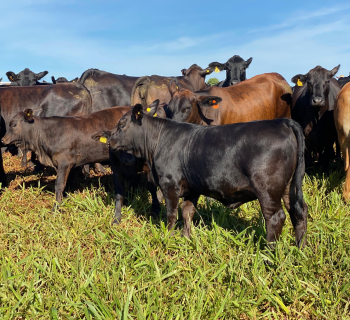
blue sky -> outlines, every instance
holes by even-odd
[[[349,75],[350,69],[350,2],[310,1],[157,1],[111,1],[97,0],[93,1],[55,0],[18,0],[0,2],[0,76],[7,80],[5,73],[10,70],[17,73],[27,67],[35,72],[50,71],[45,79],[49,81],[52,75],[56,77],[64,76],[70,79],[81,75],[87,68],[96,68],[115,73],[136,76],[156,74],[170,76],[180,75],[180,70],[196,63],[204,68],[212,61],[225,62],[236,53],[246,59],[253,56],[253,61],[246,73],[248,78],[266,72],[279,72],[289,81],[296,73],[306,73],[317,64],[330,69],[341,63],[339,74]],[[225,71],[209,77],[225,78]]]

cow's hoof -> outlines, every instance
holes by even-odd
[[[114,217],[113,222],[112,220],[112,225],[115,225],[120,224],[121,220],[121,217]]]

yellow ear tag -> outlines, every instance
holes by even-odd
[[[100,142],[105,143],[107,143],[107,138],[105,137],[100,137]]]
[[[178,88],[180,87],[176,86],[176,90],[180,89]]]
[[[215,69],[215,73],[219,73],[220,71],[218,67],[216,65]]]
[[[152,110],[149,108],[147,108],[147,112],[150,112]]]
[[[140,115],[140,112],[136,113]]]
[[[297,84],[297,86],[303,86],[302,81],[301,83],[300,79],[298,79]]]
[[[207,70],[207,73],[209,73],[209,70]]]
[[[29,113],[27,113],[28,118],[31,114]]]
[[[157,115],[156,112],[153,116],[154,117],[158,116]]]

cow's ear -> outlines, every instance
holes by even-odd
[[[246,60],[245,64],[246,62],[246,68],[248,68],[251,63],[253,59],[252,57],[250,58],[247,60]]]
[[[34,118],[33,117],[33,110],[31,109],[27,109],[25,110],[24,111],[24,121],[29,122],[33,122]]]
[[[14,82],[18,81],[18,77],[17,76],[14,72],[10,71],[6,73],[7,76],[10,82]]]
[[[111,134],[111,133],[110,129],[109,131],[101,131],[96,133],[91,136],[92,139],[96,141],[100,141],[102,143],[107,143],[109,138],[110,138]]]
[[[174,94],[180,90],[180,86],[178,80],[176,79],[172,79],[169,84],[168,87],[169,91],[171,95],[172,98]]]
[[[205,75],[210,75],[215,69],[216,68],[210,67],[208,66],[206,69],[199,71],[199,74],[203,77],[207,76]]]
[[[331,77],[333,77],[338,71],[340,67],[340,63],[339,65],[333,68],[330,72]]]
[[[307,79],[307,73],[306,75],[298,74],[294,76],[291,80],[291,82],[292,82],[298,85],[299,85],[301,81],[302,85],[304,85]]]
[[[153,116],[157,116],[159,118],[165,118],[167,117],[165,109],[167,106],[167,104],[165,103],[161,103],[163,104],[158,105],[156,114]]]
[[[159,99],[158,99],[154,101],[151,104],[145,108],[145,110],[144,110],[147,115],[152,116],[157,116],[156,112],[159,104]]]
[[[56,84],[56,80],[53,75],[51,78],[52,79],[52,83],[55,84]]]
[[[139,125],[143,124],[142,123],[143,113],[143,108],[141,104],[136,104],[133,108],[131,118],[133,122]]]
[[[212,107],[215,109],[217,109],[219,106],[219,104],[222,100],[222,98],[215,96],[200,96],[197,98],[198,104],[202,107]]]
[[[185,76],[186,74],[187,69],[182,69],[181,72],[182,76]]]
[[[72,80],[69,82],[78,82],[78,79],[80,78],[77,77]]]
[[[36,80],[39,80],[48,74],[48,71],[45,71],[35,74]]]
[[[209,67],[214,69],[213,70],[217,73],[221,71],[226,70],[226,64],[224,64],[216,62],[213,62],[209,64]]]

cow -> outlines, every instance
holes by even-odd
[[[226,63],[213,62],[209,64],[208,69],[212,70],[216,72],[226,70],[226,79],[217,84],[218,87],[227,87],[241,82],[246,80],[246,70],[251,63],[253,59],[252,57],[246,60],[242,59],[239,55],[235,55],[229,59]]]
[[[337,82],[338,80],[339,85],[342,87],[349,82],[350,82],[350,75],[346,77],[341,75],[340,77],[339,75]]]
[[[7,72],[6,74],[12,86],[34,86],[41,83],[37,82],[39,80],[48,74],[48,71],[44,71],[39,73],[35,73],[26,67],[25,69],[17,74],[11,71]]]
[[[64,77],[60,77],[56,79],[55,78],[53,75],[52,78],[51,76],[52,82],[53,84],[62,83],[76,82],[80,79],[77,77],[75,78],[70,81],[68,80]]]
[[[138,77],[134,77],[123,75],[119,75],[96,69],[87,69],[81,76],[78,82],[84,85],[90,92],[92,99],[92,112],[94,112],[115,106],[131,106],[131,95],[132,89]]]
[[[306,163],[307,167],[311,165],[313,157],[317,158],[323,172],[327,173],[329,164],[331,159],[334,155],[334,151],[333,147],[335,142],[337,145],[337,133],[335,128],[333,111],[337,95],[340,90],[340,86],[334,76],[339,71],[340,64],[329,71],[321,66],[317,66],[305,74],[297,74],[290,80],[297,85],[294,90],[292,98],[292,119],[296,120],[302,127],[304,132],[306,149],[305,154]]]
[[[168,117],[180,122],[186,122],[205,125],[219,125],[251,121],[256,120],[270,120],[278,118],[290,118],[291,88],[282,76],[276,73],[269,73],[256,76],[233,86],[221,88],[222,87],[211,87],[205,90],[194,92],[181,88],[179,84],[174,81],[169,85],[169,91],[173,97],[167,106]]]
[[[1,187],[6,187],[7,185],[7,181],[4,169],[3,164],[2,152],[0,152],[0,179]],[[1,120],[0,123],[0,132],[1,132],[3,124],[3,121]],[[2,119],[1,116],[1,100],[0,102],[0,120],[1,118]]]
[[[340,91],[337,96],[335,105],[334,110],[334,119],[335,125],[337,132],[338,140],[342,153],[344,160],[344,168],[346,173],[346,177],[345,182],[343,193],[343,197],[346,201],[350,201],[350,171],[349,167],[350,151],[350,83],[346,83]]]
[[[159,99],[161,103],[169,103],[171,96],[168,90],[168,85],[172,79],[176,79],[181,86],[191,91],[195,91],[202,90],[208,87],[205,81],[205,77],[213,72],[213,70],[203,69],[194,63],[190,68],[181,70],[182,76],[176,77],[165,77],[156,75],[140,77],[136,82],[131,93],[131,105],[141,104],[145,106],[155,99]]]
[[[2,87],[0,90],[0,99],[2,107],[2,118],[4,122],[0,137],[3,137],[6,132],[9,128],[9,121],[20,111],[22,111],[27,108],[34,110],[35,115],[43,117],[58,116],[80,116],[91,113],[91,98],[87,89],[79,83],[65,83],[63,84],[49,85],[45,86],[17,87],[12,86]],[[26,153],[24,151],[22,161],[22,166],[26,166],[27,162]]]
[[[305,169],[304,156],[304,139],[302,130],[296,122],[290,119],[278,119],[270,121],[259,121],[219,126],[202,126],[186,123],[181,123],[168,119],[155,118],[144,113],[141,105],[137,105],[122,117],[116,128],[111,131],[108,141],[111,149],[117,151],[131,150],[135,156],[146,159],[150,166],[156,183],[160,186],[166,204],[168,229],[173,231],[177,218],[179,198],[184,198],[182,214],[185,223],[184,236],[190,237],[191,224],[197,202],[200,195],[211,197],[234,209],[245,203],[258,199],[266,222],[266,240],[272,248],[279,237],[286,217],[281,202],[282,198],[289,213],[294,227],[297,245],[302,248],[306,243],[307,215],[308,210],[303,198],[302,183]]]

